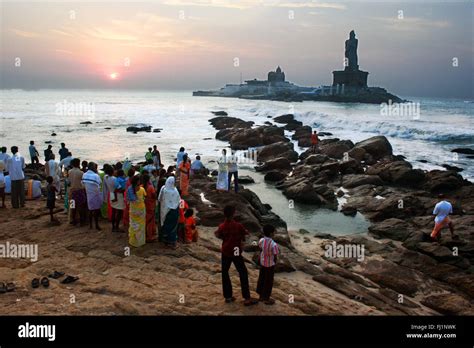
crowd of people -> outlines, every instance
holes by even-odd
[[[45,162],[44,167],[47,185],[46,190],[46,206],[49,210],[51,223],[59,223],[54,214],[57,196],[64,197],[64,209],[68,214],[69,224],[83,226],[89,224],[90,229],[102,230],[99,224],[100,217],[110,220],[112,233],[128,233],[128,240],[130,245],[137,248],[145,244],[160,241],[170,248],[177,248],[178,242],[189,243],[198,241],[198,232],[193,210],[186,201],[189,191],[190,182],[193,175],[210,173],[202,163],[199,155],[192,163],[183,146],[176,155],[176,164],[165,168],[156,145],[145,153],[145,161],[143,165],[133,165],[128,159],[114,164],[104,164],[100,171],[96,162],[82,161],[76,157],[61,143],[58,162],[50,144],[44,152]],[[235,301],[229,271],[233,263],[239,274],[242,294],[245,305],[252,305],[259,302],[250,296],[248,274],[242,254],[242,244],[249,233],[242,224],[234,220],[235,209],[231,204],[224,208],[225,219],[215,233],[216,237],[222,240],[222,281],[223,293],[226,304]],[[0,188],[1,208],[5,208],[5,193],[11,193],[11,206],[15,209],[24,207],[26,198],[35,199],[42,197],[41,182],[37,175],[28,181],[25,194],[25,158],[19,154],[18,146],[11,146],[11,157],[4,146],[0,150]],[[277,243],[271,238],[276,228],[266,224],[263,229],[263,235],[258,244],[261,251],[259,259],[260,270],[257,286],[257,292],[260,296],[259,300],[270,305],[275,302],[271,297],[275,265],[280,252]],[[229,157],[225,148],[218,161],[217,190],[226,191],[230,190],[233,177],[234,191],[238,193],[238,158],[232,153]],[[441,200],[434,209],[435,225],[430,237],[433,241],[439,239],[441,229],[447,227],[455,238],[452,221],[448,217],[452,210],[452,205],[441,196]],[[31,140],[29,148],[32,167],[39,167],[39,153]],[[313,145],[318,146],[317,139]]]

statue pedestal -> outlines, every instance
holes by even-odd
[[[342,85],[346,87],[356,87],[360,88],[367,87],[368,72],[358,70],[354,71],[348,70],[341,71],[333,71],[333,86]]]

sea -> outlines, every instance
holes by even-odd
[[[403,96],[413,104],[413,108],[401,109],[394,105],[318,102],[286,102],[214,97],[192,97],[192,91],[83,90],[82,90],[1,90],[0,146],[19,146],[20,151],[29,161],[28,144],[33,139],[42,157],[48,142],[52,144],[57,154],[60,142],[64,142],[73,155],[85,160],[93,160],[100,164],[117,162],[128,158],[133,161],[142,161],[149,146],[157,145],[165,165],[173,164],[177,152],[182,145],[193,159],[198,153],[211,169],[216,167],[215,159],[228,144],[215,139],[215,130],[207,121],[214,116],[211,111],[225,111],[231,116],[253,121],[258,125],[272,120],[268,117],[292,113],[296,119],[314,127],[320,132],[330,132],[332,136],[357,142],[375,135],[385,135],[391,143],[395,154],[402,155],[416,167],[426,170],[439,169],[445,164],[462,168],[461,175],[471,181],[474,177],[474,159],[462,154],[452,153],[452,149],[459,147],[474,148],[474,100],[438,99]],[[263,202],[270,204],[275,212],[287,222],[289,229],[296,230],[302,228],[309,231],[342,235],[366,232],[370,223],[360,214],[355,217],[346,217],[342,213],[300,205],[293,205],[277,190],[264,182],[262,175],[254,170],[254,165],[250,162],[241,166],[240,175],[248,174],[257,181],[247,186],[259,195]],[[150,125],[161,132],[141,132],[134,134],[126,131],[126,127],[135,125]],[[298,152],[304,151],[296,146]]]

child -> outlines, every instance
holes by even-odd
[[[222,277],[223,293],[226,303],[230,303],[235,301],[235,297],[232,296],[232,286],[229,271],[231,264],[233,263],[239,273],[240,279],[242,296],[245,300],[243,305],[248,306],[253,305],[259,302],[251,297],[250,294],[248,278],[248,272],[242,254],[242,243],[249,232],[245,229],[243,225],[234,220],[235,207],[229,205],[224,208],[225,221],[220,225],[215,233],[216,237],[223,240],[221,249],[222,265]]]
[[[123,193],[125,192],[126,184],[126,179],[124,171],[121,169],[117,171],[117,176],[114,183],[114,189],[112,202],[117,202],[117,193]]]
[[[179,208],[179,213],[178,228],[177,232],[178,236],[178,240],[183,243],[185,242],[185,211],[189,208],[188,204],[185,200],[181,199],[180,201]],[[178,188],[178,191],[181,197],[181,192]]]
[[[198,232],[196,226],[196,222],[193,216],[195,214],[194,213],[193,209],[187,209],[184,215],[185,219],[185,241],[186,243],[197,242],[198,238]]]
[[[46,180],[48,184],[47,187],[47,207],[50,211],[51,223],[59,221],[54,217],[53,211],[55,207],[56,196],[57,190],[56,186],[54,184],[54,180],[52,176],[48,176]]]
[[[266,305],[273,305],[276,301],[270,297],[272,292],[275,266],[279,252],[278,244],[271,238],[275,230],[275,227],[271,225],[265,225],[263,228],[264,237],[260,239],[258,245],[261,250],[260,257],[259,256],[260,269],[256,292],[260,295],[259,301],[263,301]]]

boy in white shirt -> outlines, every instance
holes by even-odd
[[[458,236],[455,236],[454,231],[453,224],[449,218],[449,214],[453,212],[451,203],[443,199],[445,198],[443,194],[440,194],[438,197],[442,200],[437,203],[432,213],[437,216],[434,218],[435,225],[432,231],[431,236],[432,240],[437,240],[440,236],[440,232],[444,227],[448,226],[452,238],[454,239]]]

